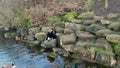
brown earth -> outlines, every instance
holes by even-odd
[[[119,13],[120,15],[120,0],[108,0],[108,9],[109,10],[105,11],[104,6],[105,5],[104,1],[102,1],[96,0],[95,5],[94,3],[93,9],[96,14],[96,15],[101,16],[107,17],[105,16],[110,13],[116,13],[114,14]]]

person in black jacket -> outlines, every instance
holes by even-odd
[[[56,39],[56,31],[53,29],[51,29],[47,34],[46,40]]]

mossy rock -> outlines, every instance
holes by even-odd
[[[82,25],[80,24],[76,24],[67,22],[65,24],[65,28],[69,28],[73,30],[74,31],[84,30],[86,28]]]
[[[113,31],[108,29],[104,29],[97,31],[95,34],[100,37],[105,37],[110,34],[115,34],[117,33]]]
[[[70,12],[66,13],[65,17],[64,15],[64,20],[66,21],[70,21],[76,17],[77,16],[77,12],[75,10],[74,12]]]
[[[36,39],[40,41],[44,41],[46,36],[46,34],[44,33],[36,33],[35,36]]]
[[[51,52],[46,52],[47,56],[55,59],[58,55],[57,53]]]
[[[83,25],[88,26],[92,24],[95,24],[95,20],[85,20],[83,23]]]
[[[115,19],[119,17],[119,14],[108,14],[107,17],[109,19]]]
[[[39,32],[40,32],[40,27],[33,27],[32,29],[31,27],[28,31],[28,33],[29,35],[33,35]]]
[[[16,34],[15,33],[7,32],[8,33],[4,33],[4,37],[7,39],[10,39],[15,38]]]
[[[106,38],[109,42],[116,43],[118,43],[119,45],[120,41],[120,35],[116,34],[109,34],[111,35],[107,35]]]
[[[86,27],[85,31],[86,30],[87,31],[95,34],[96,32],[102,29],[106,29],[105,28],[103,25],[95,24],[91,24],[90,26]]]
[[[104,17],[100,16],[94,16],[94,20],[97,21],[105,20],[104,19]]]
[[[108,24],[108,28],[114,31],[120,31],[120,23],[118,22],[115,22],[111,23],[109,26]]]
[[[77,24],[82,24],[83,22],[83,20],[73,19],[72,18],[71,22]]]
[[[105,25],[109,25],[111,22],[112,21],[105,20],[101,20],[101,24]]]
[[[120,44],[118,45],[117,45],[114,47],[115,53],[116,54],[120,57]]]
[[[110,53],[106,53],[105,51],[99,51],[96,53],[95,60],[95,61],[104,65],[110,66],[114,66],[116,63],[116,61],[114,57],[114,54]]]
[[[110,43],[104,38],[100,38],[96,40],[96,42],[95,47],[99,49],[97,50],[107,50],[112,51],[112,49]]]
[[[93,11],[91,12],[84,12],[79,15],[78,18],[83,19],[93,19],[93,18],[95,15]]]
[[[55,23],[56,27],[57,27],[65,28],[65,22],[63,21],[61,22],[59,22]]]

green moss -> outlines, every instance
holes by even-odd
[[[96,50],[100,51],[104,51],[104,48],[100,47],[96,47],[95,46]]]
[[[69,12],[65,14],[64,19],[66,21],[70,21],[76,17],[77,16],[77,12],[75,11],[73,12]]]

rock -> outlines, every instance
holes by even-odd
[[[116,43],[120,43],[120,35],[116,34],[109,34],[111,35],[107,35],[106,38],[109,42]]]
[[[120,46],[119,45],[115,45],[114,50],[115,50],[115,54],[119,56],[120,56]]]
[[[40,27],[33,27],[35,28],[31,28],[28,30],[28,34],[31,35],[35,34],[39,32],[40,32]]]
[[[53,52],[57,53],[60,52],[65,51],[61,48],[52,48]]]
[[[97,21],[105,20],[104,19],[104,17],[100,16],[94,16],[94,20]]]
[[[64,21],[62,22],[55,23],[57,27],[64,28],[65,28],[65,22]]]
[[[83,25],[88,26],[96,22],[94,21],[96,20],[85,20],[83,24]]]
[[[66,22],[65,24],[65,28],[69,28],[76,31],[77,30],[84,30],[84,26],[79,24],[70,23]]]
[[[60,27],[55,27],[57,33],[63,33],[64,31],[64,29]]]
[[[114,31],[120,31],[120,23],[118,22],[115,22],[111,23],[109,26],[108,24],[108,28]]]
[[[46,48],[52,48],[56,47],[56,40],[54,39],[55,40],[48,41],[46,40],[41,43],[41,47]]]
[[[40,43],[40,41],[30,41],[29,43],[33,45],[39,45]]]
[[[12,32],[6,32],[8,33],[4,33],[4,37],[7,39],[10,39],[15,38],[16,34]]]
[[[105,37],[110,34],[115,34],[117,33],[108,29],[103,29],[98,31],[95,33],[95,34],[100,37]]]
[[[74,12],[70,12],[66,13],[65,17],[64,15],[64,20],[66,21],[70,21],[76,17],[77,16],[77,12],[75,10]]]
[[[75,46],[79,47],[88,48],[94,45],[92,42],[80,41],[78,41]]]
[[[119,17],[119,14],[108,14],[107,17],[109,19],[115,19]]]
[[[66,50],[64,51],[74,52],[75,48],[76,47],[72,44],[68,44],[70,45],[65,45],[61,46]]]
[[[83,22],[83,20],[73,19],[72,18],[71,22],[77,24],[82,24]]]
[[[112,22],[111,21],[105,20],[101,20],[101,23],[104,25],[108,25]]]
[[[44,33],[36,33],[35,36],[36,39],[40,41],[44,41],[46,37],[46,34]]]
[[[60,44],[62,45],[75,44],[76,40],[76,36],[72,34],[68,35],[61,35],[60,38]]]
[[[35,40],[34,37],[34,35],[27,35],[27,36],[23,38],[26,40],[31,41]]]
[[[78,38],[78,39],[83,40],[94,40],[96,37],[92,34],[88,32],[83,31],[79,31],[77,32],[76,33],[76,34]]]
[[[100,47],[106,50],[112,51],[112,50],[111,46],[107,40],[103,38],[98,38],[100,39],[97,39],[95,46]]]
[[[57,53],[51,52],[46,52],[47,56],[51,57],[55,59],[58,55]]]
[[[106,28],[102,25],[96,24],[92,24],[85,29],[85,30],[92,33],[96,33],[96,31],[103,29],[104,29]]]
[[[74,33],[73,30],[72,30],[69,28],[65,28],[64,30],[64,34],[67,34]]]
[[[41,31],[44,33],[50,32],[48,31],[53,27],[42,27]]]
[[[113,55],[109,53],[101,52],[97,52],[96,54],[95,61],[99,63],[101,63],[108,66],[114,66],[116,64],[116,60],[115,60]]]
[[[85,13],[81,13],[78,17],[78,18],[83,19],[93,19],[94,15],[95,16],[94,12],[83,12]]]

